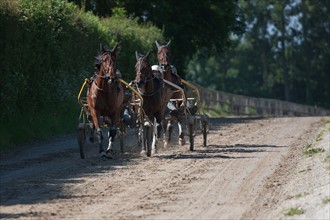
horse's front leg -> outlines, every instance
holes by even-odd
[[[93,122],[92,128],[90,134],[89,141],[92,143],[94,143],[94,140],[95,126]]]
[[[179,116],[178,121],[179,137],[179,142],[181,146],[185,145],[186,141],[185,140],[185,131],[184,133],[183,128],[186,126],[183,126],[183,123],[182,118],[181,120]]]
[[[94,110],[90,112],[91,113],[93,121],[93,131],[95,128],[96,132],[96,136],[98,141],[99,147],[99,154],[101,158],[105,156],[105,154],[104,149],[102,144],[103,138],[102,131],[100,127],[100,114]]]
[[[115,137],[117,133],[117,127],[114,125],[112,125],[109,129],[108,134],[109,142],[106,152],[106,156],[109,158],[113,158],[113,152],[114,154],[113,148],[113,144]]]
[[[152,154],[157,154],[157,149],[158,139],[162,137],[162,126],[161,121],[162,123],[162,118],[160,114],[156,114],[155,121],[154,131],[153,133],[152,150]]]
[[[166,147],[170,144],[171,140],[171,138],[173,130],[173,121],[170,119],[169,119],[166,124],[165,133],[166,134],[167,132],[168,134],[167,138],[165,134],[164,146],[165,147]]]

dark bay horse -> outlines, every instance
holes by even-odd
[[[153,137],[151,149],[152,153],[157,153],[157,142],[161,135],[162,125],[162,121],[164,116],[164,112],[168,101],[165,88],[162,79],[153,72],[148,60],[149,55],[150,51],[145,55],[136,52],[136,58],[137,62],[135,66],[136,73],[136,77],[134,83],[137,90],[143,98],[143,110],[151,123],[154,124],[154,130],[157,131],[153,133]],[[143,144],[141,154],[144,154],[146,149]]]
[[[171,65],[172,53],[171,55],[170,45],[171,41],[169,41],[163,45],[159,44],[156,40],[157,52],[157,56],[159,64],[158,66],[153,66],[153,69],[157,69],[161,72],[162,78],[169,81],[182,89],[181,91],[169,85],[165,85],[171,90],[170,95],[170,99],[181,99],[181,100],[169,102],[167,108],[168,113],[169,111],[169,116],[165,118],[168,120],[166,131],[168,131],[168,136],[167,141],[165,138],[165,145],[171,141],[171,137],[173,129],[173,121],[177,120],[179,129],[179,141],[181,145],[185,145],[184,133],[182,124],[183,120],[182,121],[182,116],[185,110],[185,107],[187,104],[186,94],[184,90],[184,87],[181,81],[181,77],[177,73],[175,67]],[[182,91],[183,90],[183,94]]]
[[[96,59],[96,65],[98,72],[92,79],[90,84],[89,93],[87,96],[87,100],[88,106],[92,119],[94,127],[96,130],[96,134],[99,146],[99,153],[101,158],[111,158],[112,145],[117,132],[117,127],[120,123],[120,117],[121,111],[123,107],[124,95],[124,85],[119,82],[116,75],[117,67],[116,61],[117,59],[117,55],[118,45],[114,46],[114,48],[110,50],[105,47],[101,45],[101,53]],[[103,138],[102,134],[100,118],[102,116],[108,118],[109,130],[108,136],[109,140],[109,144],[105,153],[102,143]]]

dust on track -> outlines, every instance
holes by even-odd
[[[278,192],[287,180],[285,173],[293,169],[297,162],[294,158],[298,148],[315,136],[325,117],[284,117],[282,118],[212,118],[208,137],[208,147],[202,147],[202,137],[199,133],[195,138],[195,151],[189,152],[189,146],[179,147],[176,141],[172,147],[160,150],[158,155],[148,158],[139,155],[134,134],[127,135],[125,141],[126,153],[117,155],[115,160],[101,161],[97,158],[97,145],[88,144],[87,159],[81,160],[75,135],[71,135],[45,142],[23,147],[11,152],[1,154],[0,169],[0,217],[6,219],[16,218],[21,219],[55,219],[59,218],[72,219],[122,219],[230,219],[255,218],[266,215],[272,205],[278,205],[284,197],[271,192]],[[262,199],[263,195],[270,195],[266,202]],[[293,163],[286,162],[289,157]]]

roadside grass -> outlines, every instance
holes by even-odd
[[[307,172],[313,169],[309,168],[311,167],[307,167],[307,168],[299,171],[299,173],[302,173]]]
[[[313,145],[312,144],[308,144],[306,145],[305,145],[303,149],[303,153],[308,156],[312,156],[318,153],[320,153],[326,151],[322,148],[313,148]]]
[[[323,204],[326,204],[330,203],[330,197],[326,197],[328,198],[324,198],[322,201]]]
[[[324,161],[326,164],[326,169],[329,170],[330,170],[330,154],[329,154],[325,157]]]
[[[297,194],[293,197],[297,199],[304,197],[303,196],[303,194],[301,193]]]
[[[79,109],[75,104],[68,103],[67,106],[71,106],[66,109],[63,107],[59,109],[63,109],[61,113],[52,113],[51,110],[47,111],[37,112],[28,112],[25,114],[17,114],[15,117],[7,119],[8,120],[4,122],[2,121],[3,126],[0,127],[1,138],[0,141],[0,151],[9,149],[19,144],[23,144],[28,143],[34,140],[43,140],[53,136],[61,135],[66,134],[73,133],[78,123]]]
[[[212,117],[217,117],[222,116],[224,117],[229,115],[229,105],[225,103],[222,107],[219,103],[211,108],[207,106],[203,103],[200,108],[200,112],[201,112],[208,115]]]
[[[321,131],[320,132],[317,136],[316,139],[316,141],[321,141],[323,138],[325,131],[323,130]]]
[[[300,207],[293,207],[295,208],[291,208],[287,210],[286,209],[285,215],[288,216],[300,215],[304,213],[304,210]]]

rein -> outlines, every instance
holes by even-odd
[[[140,87],[139,87],[137,82],[135,80],[134,83],[136,86],[138,93],[141,95],[149,97],[154,95],[158,93],[160,91],[161,87],[157,88],[159,89],[155,91],[150,94],[145,93],[141,91]],[[153,77],[148,80],[145,81],[148,82],[156,78],[154,75]]]
[[[150,97],[156,94],[160,91],[161,87],[157,88],[159,89],[155,91],[150,94],[149,94],[142,92],[136,81],[134,81],[135,84],[138,92],[139,94],[147,97]],[[137,74],[142,75],[141,68],[142,63],[141,65],[143,59],[141,57],[138,61],[137,72]],[[155,75],[151,73],[152,77],[148,78],[145,79],[145,83],[147,83],[155,79],[156,77]]]

